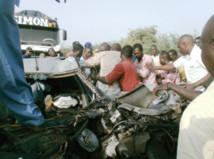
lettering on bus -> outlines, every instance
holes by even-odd
[[[48,27],[56,27],[56,23],[54,22],[50,22],[49,24],[48,19],[33,17],[17,16],[15,16],[16,21],[18,24],[29,25],[41,26]]]

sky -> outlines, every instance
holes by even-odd
[[[102,42],[118,41],[122,38],[126,38],[129,31],[133,29],[148,27],[156,25],[159,33],[164,34],[174,33],[179,35],[186,34],[192,34],[196,33],[200,35],[203,28],[208,19],[213,15],[214,7],[214,0],[67,0],[66,4],[63,0],[59,3],[54,0],[20,0],[20,6],[15,8],[16,12],[24,10],[37,10],[47,15],[52,18],[57,18],[58,23],[60,28],[67,30],[68,38],[64,44],[70,46],[71,46],[73,41],[79,41],[83,44],[89,40],[92,44],[98,44]]]

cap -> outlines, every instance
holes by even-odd
[[[92,47],[92,44],[90,42],[86,42],[84,46],[87,47]]]

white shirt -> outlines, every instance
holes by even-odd
[[[155,66],[160,66],[159,53],[157,56],[153,56],[152,54],[152,56]]]
[[[178,140],[177,159],[213,159],[214,155],[214,104],[213,106],[214,100],[214,82],[212,82],[205,92],[192,101],[187,107],[183,113],[180,123],[179,137]]]
[[[184,68],[188,84],[189,83],[193,83],[201,79],[207,75],[208,74],[207,70],[202,61],[201,56],[201,49],[196,45],[195,44],[191,52],[190,51],[190,55],[182,56],[173,63],[174,67],[177,68],[181,67],[183,66]]]

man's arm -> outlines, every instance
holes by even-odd
[[[97,76],[97,80],[98,80],[104,83],[108,84],[112,84],[120,79],[121,75],[124,73],[122,65],[120,63],[116,65],[112,72],[111,72],[106,76],[105,77],[101,76],[100,75],[99,73]]]
[[[208,81],[211,76],[209,73],[207,75],[198,81],[194,83],[185,85],[184,87],[190,89],[194,89],[198,87],[199,86],[203,85]]]
[[[171,63],[163,66],[157,66],[147,65],[149,64],[146,65],[147,69],[152,70],[170,70],[175,68],[173,64]]]
[[[182,97],[183,98],[191,101],[197,97],[197,96],[201,94],[201,92],[200,91],[196,91],[191,89],[188,89],[178,85],[171,83],[166,83],[168,84],[163,84],[156,87],[153,91],[154,95],[155,93],[156,95],[157,91],[162,90],[172,90]]]
[[[84,66],[87,68],[91,68],[94,67],[98,65],[100,65],[101,60],[103,52],[102,54],[102,52],[100,53],[95,54],[95,56],[94,57],[90,57],[87,61],[86,59]]]
[[[100,75],[99,73],[96,77],[96,79],[102,82],[103,83],[108,84],[108,83],[105,77],[104,76],[100,76]]]

